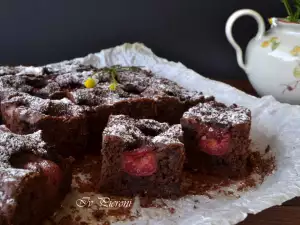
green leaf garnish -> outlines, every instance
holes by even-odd
[[[300,66],[296,66],[294,69],[293,74],[295,78],[299,79],[300,77]]]
[[[109,85],[109,89],[112,91],[115,91],[117,87],[118,83],[117,82],[113,82]]]
[[[140,70],[140,67],[135,66],[125,67],[118,65],[113,65],[115,66],[107,67],[103,68],[102,71],[101,71],[94,73],[94,75],[101,76],[103,75],[103,71],[105,73],[109,73],[111,78],[111,82],[109,86],[109,88],[111,91],[115,91],[117,87],[118,83],[118,73],[121,72],[127,71],[136,72]]]
[[[280,42],[272,42],[272,48],[271,46],[272,51],[276,50],[280,44]]]

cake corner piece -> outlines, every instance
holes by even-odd
[[[220,176],[243,176],[247,171],[247,159],[250,153],[249,146],[250,142],[249,138],[251,125],[251,111],[248,109],[234,104],[227,107],[225,104],[214,101],[201,103],[191,108],[185,113],[181,119],[181,123],[184,134],[184,140],[187,158],[187,167],[194,170],[199,170],[205,173]]]
[[[160,123],[154,120],[146,119],[133,119],[123,115],[110,116],[108,124],[103,133],[102,166],[100,186],[100,190],[106,192],[113,194],[130,196],[139,195],[146,195],[152,197],[172,197],[179,196],[180,192],[181,176],[185,157],[184,152],[184,146],[178,139],[177,135],[179,134],[180,125],[169,126],[167,123]]]

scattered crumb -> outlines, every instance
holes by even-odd
[[[77,215],[75,218],[75,221],[80,221],[81,220],[81,216]]]
[[[70,215],[65,215],[67,216],[62,217],[57,224],[58,225],[76,225],[73,223],[72,216]]]
[[[210,191],[216,191],[219,195],[223,195],[238,198],[239,196],[233,190],[226,190],[226,187],[238,183],[237,190],[240,191],[245,191],[251,188],[255,187],[263,181],[267,175],[271,174],[275,167],[275,158],[266,157],[257,152],[252,152],[248,161],[249,172],[243,177],[232,179],[201,174],[200,172],[183,170],[182,196],[191,195],[204,195],[211,199],[214,198]],[[76,206],[70,206],[71,212],[73,216],[73,221],[71,215],[68,215],[60,219],[57,225],[85,225],[93,223],[109,225],[112,224],[108,221],[108,217],[113,218],[113,221],[133,221],[142,215],[138,210],[132,214],[131,212],[131,208],[122,208],[102,210],[98,208],[91,210],[90,214],[84,222],[80,216],[74,216],[80,212]],[[74,176],[78,192],[98,192],[97,185],[94,185],[99,181],[101,166],[101,159],[97,156],[90,155],[75,163],[74,174],[89,174],[88,178],[83,180],[82,178]],[[176,212],[175,208],[168,206],[163,199],[158,199],[145,196],[140,197],[140,206],[143,208],[152,208],[163,209],[171,214],[175,214]],[[195,198],[193,208],[194,210],[198,209],[200,203],[202,202]],[[269,145],[265,152],[269,155],[270,148]],[[253,177],[253,174],[259,174],[259,179]]]
[[[80,225],[89,225],[89,223],[85,222],[80,222]]]
[[[269,153],[270,149],[270,148],[269,144],[265,150],[265,154]]]
[[[99,181],[101,170],[101,157],[98,155],[86,155],[83,160],[77,161],[74,166],[74,173],[73,178],[78,187],[74,189],[76,189],[80,192],[82,193],[87,192],[98,192],[97,188]],[[79,174],[87,174],[89,175],[87,179],[86,180],[82,180],[78,175]]]
[[[92,213],[93,217],[98,221],[100,221],[100,219],[102,219],[106,215],[104,210],[94,210]]]
[[[169,212],[172,214],[176,213],[175,212],[175,208],[168,208]]]

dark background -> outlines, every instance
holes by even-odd
[[[208,77],[220,79],[245,79],[246,75],[237,65],[234,51],[227,41],[224,33],[224,29],[227,18],[237,9],[246,8],[256,9],[266,19],[273,16],[278,17],[286,16],[284,8],[280,0],[168,0],[36,0],[16,1],[12,0],[0,0],[0,64],[5,65],[31,64],[38,65],[84,56],[89,53],[99,51],[104,48],[114,47],[125,42],[142,42],[149,47],[158,55],[173,61],[180,61],[187,66]],[[244,49],[248,42],[255,34],[257,27],[256,23],[251,18],[242,18],[236,24],[234,31],[235,37]]]

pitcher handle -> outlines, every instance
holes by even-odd
[[[236,51],[236,55],[238,64],[244,71],[246,70],[246,66],[243,60],[243,53],[240,47],[234,39],[232,33],[232,28],[234,24],[237,19],[243,16],[250,16],[254,18],[257,21],[258,25],[258,31],[255,37],[255,39],[260,39],[264,36],[265,30],[265,24],[263,19],[260,15],[260,14],[253,10],[249,9],[243,9],[235,12],[230,16],[226,23],[225,33],[228,40],[233,47]]]

